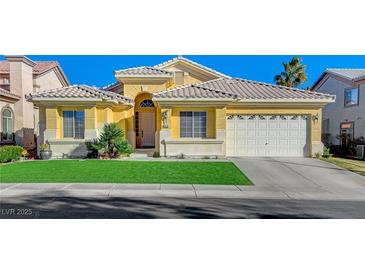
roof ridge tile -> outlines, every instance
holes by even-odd
[[[185,61],[199,67],[205,70],[209,71],[214,74],[218,75],[222,77],[229,77],[229,76],[222,73],[218,71],[203,65],[187,58],[179,55],[169,60],[163,62],[154,66],[154,67],[158,67],[166,65],[172,63],[176,61],[181,60]]]
[[[91,86],[84,84],[79,84],[77,85],[70,85],[70,86],[53,89],[36,93],[31,93],[26,95],[27,100],[33,101],[31,100],[38,98],[80,98],[78,99],[86,98],[92,98],[106,100],[110,99],[119,101],[117,103],[125,103],[132,104],[133,100],[129,98],[111,91],[103,90],[100,89],[95,86]]]

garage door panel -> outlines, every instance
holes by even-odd
[[[256,140],[250,139],[247,140],[247,145],[249,146],[253,146],[251,147],[256,146]]]
[[[299,140],[289,140],[289,146],[299,147],[297,146],[301,144],[300,143]]]
[[[247,137],[251,137],[250,138],[257,136],[256,135],[255,129],[250,129],[252,130],[248,129],[247,133]]]
[[[271,139],[270,138],[267,142],[267,145],[270,146],[276,146],[279,142],[279,140]]]
[[[251,129],[256,129],[256,121],[249,120],[248,122],[247,120],[247,128],[253,130]]]
[[[307,131],[308,117],[299,115],[231,115],[233,119],[227,119],[227,155],[246,156],[306,156],[307,152]]]
[[[280,146],[285,146],[289,145],[288,139],[282,139],[278,140]]]
[[[299,137],[299,132],[297,130],[293,131],[295,130],[290,130],[289,133],[289,137],[295,137],[295,138]]]
[[[287,129],[288,128],[288,124],[287,121],[279,121],[279,128],[282,129]]]
[[[257,137],[266,137],[267,135],[267,130],[265,129],[266,130],[258,129],[257,132]]]
[[[237,141],[236,139],[236,145],[239,146],[246,146],[247,144],[247,140],[242,139],[238,139]]]
[[[278,136],[281,137],[287,137],[288,136],[288,132],[285,130],[282,129],[278,130]]]

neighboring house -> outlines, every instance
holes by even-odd
[[[137,149],[148,148],[160,152],[161,156],[175,156],[183,154],[188,157],[262,156],[310,156],[316,152],[321,152],[323,148],[321,141],[321,108],[335,100],[334,96],[258,82],[232,78],[214,70],[182,57],[178,57],[153,67],[139,67],[114,71],[117,82],[102,89],[81,85],[72,86],[28,95],[28,99],[40,108],[40,122],[46,126],[40,132],[40,139],[50,142],[54,157],[86,155],[85,141],[96,138],[105,123],[115,122],[125,131],[129,142]]]
[[[16,143],[29,149],[35,148],[35,142],[34,135],[38,133],[34,130],[38,127],[38,109],[30,102],[26,101],[25,95],[31,91],[35,92],[39,92],[53,88],[64,87],[70,85],[58,63],[54,61],[46,62],[35,62],[23,56],[6,56],[6,61],[0,61],[0,109],[1,113],[0,128],[0,145],[11,144]]]
[[[336,96],[336,102],[325,107],[323,111],[323,125],[322,129],[323,135],[323,141],[329,145],[342,145],[347,146],[349,141],[352,141],[356,138],[365,137],[365,69],[327,69],[313,85],[312,90],[318,92],[322,92],[332,94]]]

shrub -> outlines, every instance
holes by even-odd
[[[117,158],[120,154],[125,154],[129,155],[133,151],[131,146],[128,143],[124,136],[124,131],[118,127],[116,123],[111,123],[105,125],[99,138],[91,142],[90,148],[97,150],[99,154],[106,155],[110,158]]]
[[[87,141],[85,142],[87,150],[88,150],[87,157],[88,158],[97,158],[98,156],[98,149],[96,149],[94,145],[98,144],[98,140],[96,139],[92,139],[94,140]]]
[[[324,147],[322,157],[327,158],[333,157],[332,156],[332,154],[330,152],[330,148]]]
[[[14,161],[19,161],[22,155],[23,149],[21,146],[2,146],[4,147],[0,147],[0,163],[4,163]]]
[[[50,149],[50,145],[48,143],[44,143],[40,145],[40,151],[49,151]]]
[[[161,157],[159,152],[155,151],[153,154],[153,158],[160,158]]]

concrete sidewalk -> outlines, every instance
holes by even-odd
[[[152,197],[194,198],[235,198],[258,199],[302,200],[362,201],[365,201],[365,196],[362,192],[357,194],[351,193],[335,193],[312,191],[303,191],[303,189],[296,191],[292,189],[288,191],[278,189],[268,190],[263,189],[258,186],[247,186],[233,185],[229,186],[217,185],[193,185],[187,184],[183,185],[171,184],[117,184],[83,183],[36,183],[34,184],[28,183],[0,184],[0,198],[12,198],[29,196],[40,197],[105,197],[103,198],[112,197],[139,197],[143,198]]]

